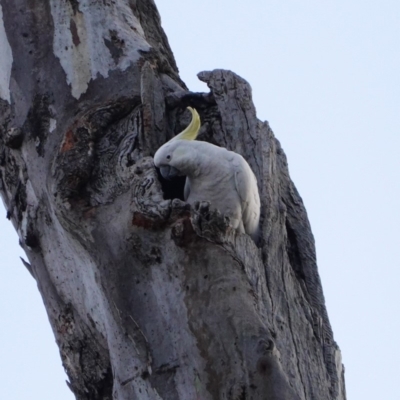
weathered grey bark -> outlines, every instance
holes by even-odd
[[[230,71],[201,72],[198,77],[210,87],[210,93],[189,93],[182,83],[153,1],[28,0],[1,1],[0,25],[0,111],[1,193],[30,263],[24,262],[38,284],[76,399],[267,399],[272,400],[345,399],[344,378],[340,355],[329,324],[316,263],[314,242],[303,203],[289,176],[285,155],[267,123],[257,119],[248,83]],[[160,181],[151,158],[157,148],[188,123],[187,104],[197,107],[203,122],[200,138],[239,152],[248,160],[258,179],[262,203],[262,235],[257,245],[246,235],[235,234],[222,214],[203,203],[192,209],[176,198],[183,187],[171,187]]]

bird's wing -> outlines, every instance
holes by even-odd
[[[236,171],[235,174],[235,185],[241,202],[242,214],[244,214],[247,208],[249,203],[247,194],[249,189],[249,186],[248,182],[244,176],[243,171]]]
[[[184,199],[186,202],[190,194],[190,182],[188,177],[186,177],[184,189]]]
[[[257,182],[253,172],[244,159],[237,163],[235,161],[235,185],[241,201],[242,213],[242,220],[246,232],[252,235],[257,230],[260,210],[260,201],[258,191]]]

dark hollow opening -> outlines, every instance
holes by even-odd
[[[177,177],[171,180],[167,180],[163,178],[158,169],[157,170],[158,178],[161,184],[164,196],[164,199],[179,199],[184,201],[184,187],[186,178],[185,176]]]

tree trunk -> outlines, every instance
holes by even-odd
[[[199,79],[207,83],[210,93],[189,93],[180,78],[153,0],[92,1],[88,0],[0,0],[0,142],[1,194],[29,261],[24,264],[37,281],[75,397],[80,400],[107,399],[192,399],[345,400],[345,390],[340,351],[333,338],[316,264],[314,241],[303,203],[289,176],[285,155],[268,124],[257,119],[249,84],[231,71],[200,72]],[[233,232],[222,213],[203,203],[192,209],[182,201],[183,182],[164,183],[151,161],[156,150],[189,122],[188,105],[198,109],[203,123],[200,138],[243,154],[257,176],[262,204],[261,239],[256,245],[249,236]]]

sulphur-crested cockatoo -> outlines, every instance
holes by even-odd
[[[154,165],[159,168],[162,176],[166,179],[170,179],[176,176],[186,176],[184,195],[185,201],[191,204],[203,201],[210,202],[211,207],[217,209],[223,214],[229,217],[231,226],[240,232],[249,234],[253,239],[257,239],[260,213],[260,201],[256,177],[248,164],[242,156],[234,152],[203,141],[195,141],[200,128],[200,118],[196,110],[188,107],[192,114],[192,121],[186,129],[159,148],[154,157]]]

